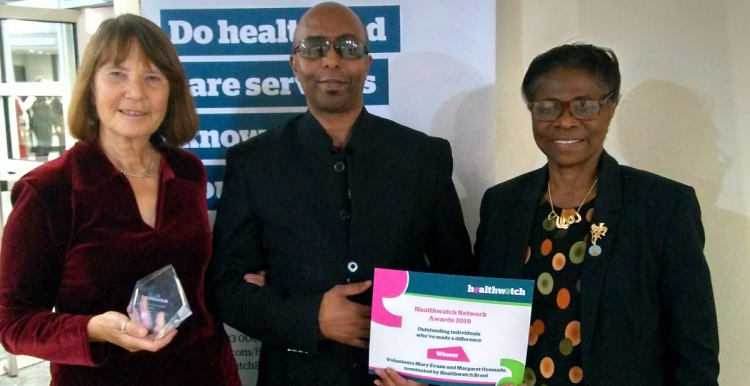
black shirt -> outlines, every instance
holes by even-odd
[[[594,200],[587,203],[580,209],[581,221],[570,225],[568,229],[557,229],[554,220],[547,220],[551,210],[549,202],[543,200],[537,208],[532,227],[526,263],[523,272],[523,278],[536,281],[536,286],[534,291],[525,378],[527,384],[563,386],[570,385],[581,385],[582,374],[580,340],[580,281],[583,269],[583,264],[588,254],[586,246],[590,236],[590,221],[593,214]],[[574,209],[566,209],[564,215],[575,214]],[[555,208],[557,215],[563,215],[563,209]]]

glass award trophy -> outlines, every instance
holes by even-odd
[[[172,265],[170,264],[141,279],[136,284],[128,308],[128,314],[131,320],[141,323],[154,335],[154,339],[160,339],[169,331],[176,328],[188,317],[192,314],[180,281]]]

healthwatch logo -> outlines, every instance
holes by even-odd
[[[476,287],[469,284],[467,292],[477,294],[485,294],[508,295],[525,296],[525,290],[522,288],[498,288],[494,286],[478,286]]]

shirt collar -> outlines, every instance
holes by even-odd
[[[98,141],[90,142],[79,141],[69,151],[72,166],[73,188],[78,190],[90,188],[110,181],[122,174],[109,160],[104,153]],[[182,162],[184,157],[179,156],[180,149],[173,149],[157,141],[153,146],[161,152],[162,162],[157,166],[162,182],[172,179],[200,182],[200,178],[194,175],[194,170],[188,162]]]
[[[101,183],[107,182],[118,176],[120,173],[106,157],[98,141],[90,142],[79,141],[69,151],[72,167],[71,172],[73,179],[73,188],[78,190],[93,187]]]
[[[604,208],[609,210],[619,209],[622,205],[622,189],[619,163],[604,150],[603,150],[600,157],[598,167],[598,176],[599,174],[597,193],[597,208]],[[532,202],[538,202],[547,189],[547,182],[549,178],[548,164],[534,172],[530,181],[522,191],[520,199]]]
[[[298,125],[298,135],[305,148],[319,154],[335,154],[336,149],[333,145],[333,139],[329,136],[321,125],[313,115],[308,111],[301,118]],[[346,150],[345,154],[363,154],[367,149],[367,137],[371,129],[369,127],[369,112],[363,107],[352,128],[352,132],[346,146]]]

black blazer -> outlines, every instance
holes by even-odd
[[[704,236],[697,199],[692,188],[647,172],[620,165],[604,151],[600,161],[599,185],[592,223],[604,223],[609,232],[598,242],[603,251],[599,257],[586,256],[581,281],[581,337],[584,381],[585,385],[630,386],[636,385],[695,386],[717,386],[719,345],[714,301],[709,270],[703,252]],[[475,251],[481,276],[521,278],[534,214],[546,188],[548,173],[546,166],[488,189],[483,199]]]
[[[334,168],[341,156],[332,153],[332,140],[309,112],[284,125],[232,148],[227,154],[227,167],[214,230],[214,255],[207,274],[209,294],[221,319],[231,326],[263,342],[260,361],[259,385],[371,385],[373,377],[368,376],[367,351],[329,341],[318,341],[318,313],[323,294],[336,285],[371,280],[376,267],[460,274],[469,268],[473,257],[458,198],[452,179],[452,157],[449,143],[363,111],[354,127],[348,146],[353,152],[346,156],[346,168]],[[243,281],[243,274],[262,270],[267,270],[267,285],[261,288]],[[347,205],[346,184],[351,195],[349,217],[342,218],[342,208]],[[371,302],[371,291],[354,299],[368,306]],[[349,262],[355,262],[358,268],[351,273]]]

